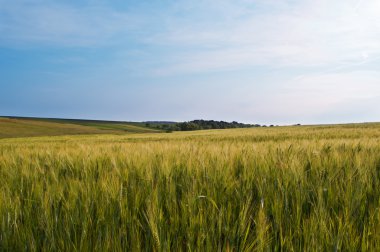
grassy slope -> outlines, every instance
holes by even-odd
[[[154,130],[140,126],[132,125],[125,123],[118,122],[96,121],[72,120],[45,119],[19,118],[0,118],[0,138],[17,137],[42,136],[72,135],[85,134],[115,134],[136,133],[159,132]]]

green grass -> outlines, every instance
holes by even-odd
[[[28,118],[5,118],[0,117],[0,138],[17,137],[42,136],[74,135],[93,134],[115,134],[138,133],[147,133],[160,132],[156,130],[147,128],[141,125],[134,123],[111,122],[105,121],[76,120],[54,119]]]
[[[237,251],[377,251],[380,246],[380,150],[380,124],[375,124],[263,128],[151,134],[67,136],[0,139],[0,250],[25,251]]]

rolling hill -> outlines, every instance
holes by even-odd
[[[0,117],[0,138],[20,137],[39,136],[75,135],[82,134],[117,134],[140,133],[150,133],[161,132],[157,130],[148,128],[141,123],[131,123],[111,121],[87,120],[65,119],[32,118],[20,117]]]

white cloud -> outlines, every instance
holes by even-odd
[[[5,47],[97,47],[99,54],[107,54],[103,62],[91,62],[81,50],[74,50],[66,55],[52,56],[50,64],[87,65],[89,70],[77,69],[82,74],[70,73],[70,77],[59,75],[56,79],[58,83],[65,83],[65,89],[72,83],[87,83],[88,87],[119,84],[117,94],[121,95],[120,105],[132,87],[143,86],[141,94],[129,96],[135,102],[150,98],[145,110],[158,115],[165,110],[173,117],[184,114],[189,119],[198,116],[223,119],[229,115],[229,119],[264,123],[329,122],[341,120],[369,120],[380,113],[377,109],[380,105],[380,76],[379,72],[380,48],[380,0],[374,0],[178,0],[163,4],[154,0],[132,8],[119,9],[110,2],[101,0],[70,2],[39,0],[0,0],[0,46]],[[211,75],[195,75],[195,73],[218,72]],[[113,93],[109,98],[110,104],[116,101]],[[135,114],[143,114],[144,110],[135,110]],[[124,93],[119,88],[125,86]]]
[[[237,1],[233,2],[225,0],[215,8],[212,1],[201,1],[205,6],[198,6],[199,17],[195,18],[171,17],[167,23],[171,24],[162,32],[157,34],[147,41],[153,44],[171,46],[182,49],[183,53],[176,51],[167,57],[172,61],[172,65],[162,67],[155,71],[161,74],[178,74],[231,69],[242,67],[262,65],[271,67],[300,66],[337,67],[341,65],[354,64],[380,55],[380,5],[378,0],[358,1],[350,0],[329,1],[325,0],[313,1],[281,1],[288,4],[279,5],[279,1]],[[203,13],[210,13],[210,17],[205,19]]]
[[[120,47],[126,47],[127,41],[159,48],[163,47],[173,49],[156,60],[165,63],[153,72],[161,74],[177,74],[225,70],[261,65],[273,67],[296,66],[336,66],[350,64],[380,56],[380,0],[359,1],[355,0],[320,1],[310,0],[202,0],[198,1],[182,0],[168,4],[148,13],[143,9],[117,10],[109,4],[101,4],[97,1],[89,2],[82,6],[42,0],[31,0],[9,1],[1,0],[0,5],[0,43],[14,46],[19,44],[28,45],[80,46],[105,45],[118,43]],[[122,51],[134,49],[128,48]]]

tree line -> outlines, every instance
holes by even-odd
[[[168,132],[175,131],[192,131],[196,130],[219,129],[242,128],[261,127],[261,125],[257,124],[248,124],[240,123],[235,121],[231,122],[220,121],[208,120],[194,120],[192,121],[184,122],[168,124],[156,124],[152,125],[148,123],[145,125],[148,127],[153,127],[159,129],[164,130]]]

